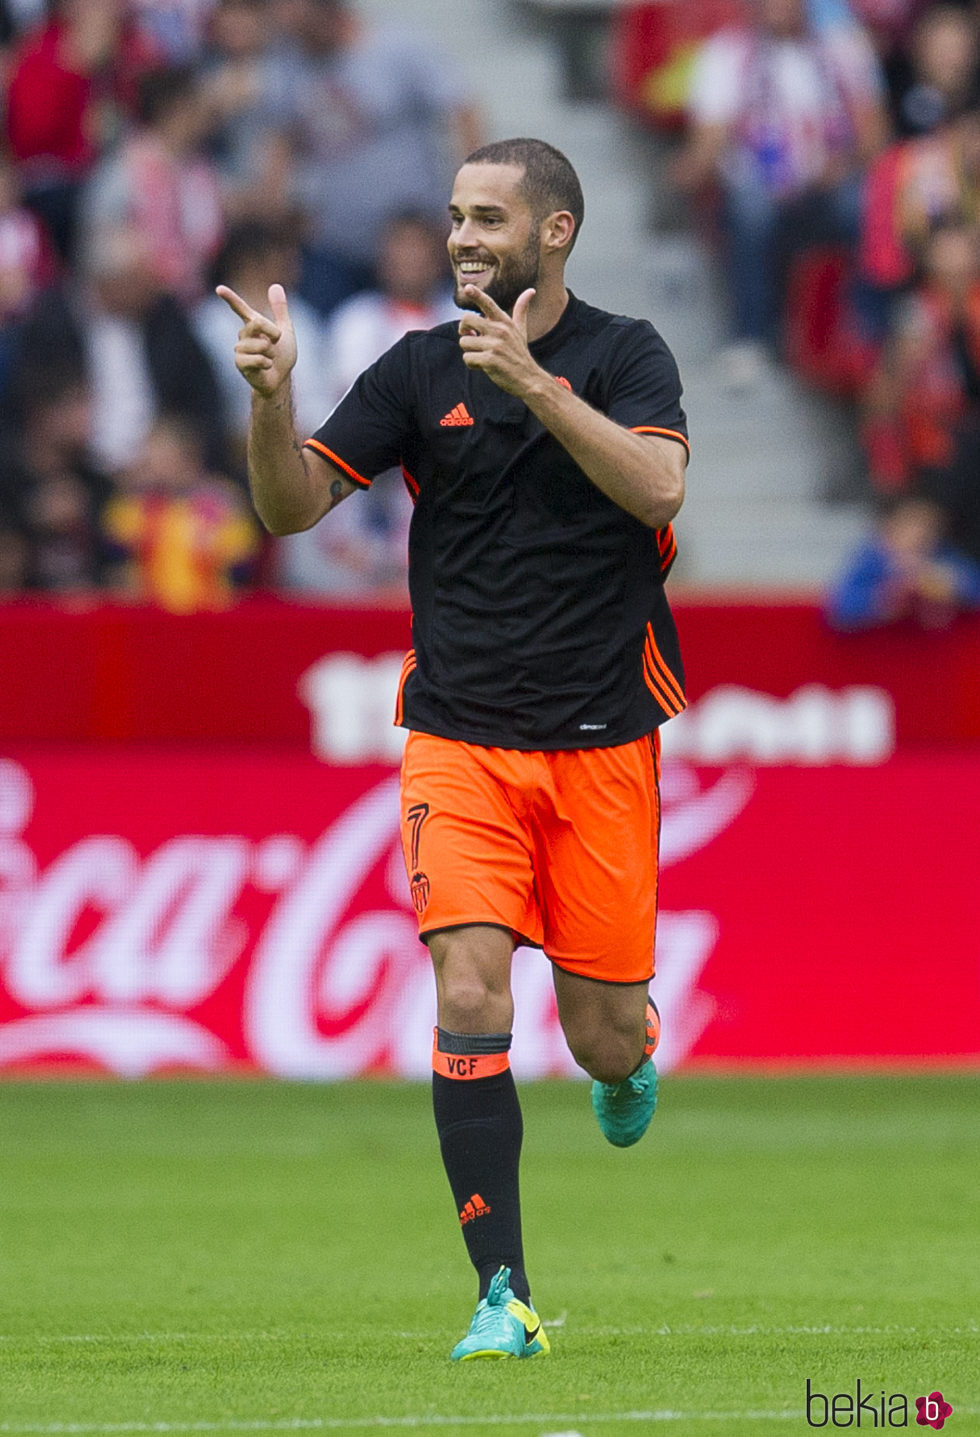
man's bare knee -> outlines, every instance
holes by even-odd
[[[642,1062],[645,1043],[646,984],[614,985],[591,980],[556,967],[554,971],[555,988],[560,1018],[569,1048],[576,1062],[593,1078],[605,1083],[617,1083],[629,1076]]]
[[[476,976],[462,971],[445,976],[439,988],[439,1012],[440,1026],[459,1033],[475,1033],[483,1031],[498,1031],[489,1020],[490,1015],[500,1009],[501,994],[489,986],[476,980]]]
[[[428,940],[436,977],[439,1026],[448,1030],[463,1033],[510,1032],[513,1020],[513,1003],[510,990],[510,965],[513,943],[507,930],[475,925],[471,927],[441,931],[431,935]]]
[[[642,1059],[643,1047],[643,1038],[628,1034],[602,1033],[585,1035],[580,1040],[572,1036],[567,1038],[570,1050],[575,1060],[592,1078],[604,1083],[613,1084],[622,1081],[636,1069]]]

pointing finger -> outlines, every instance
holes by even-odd
[[[492,297],[474,285],[469,284],[464,287],[464,293],[474,300],[481,311],[486,317],[497,319],[508,317]]]
[[[228,304],[231,309],[246,323],[251,322],[260,317],[256,311],[240,296],[228,286],[219,283],[214,292]]]

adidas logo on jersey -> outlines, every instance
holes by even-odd
[[[445,427],[472,426],[475,422],[463,403],[459,403],[440,420],[440,426]]]

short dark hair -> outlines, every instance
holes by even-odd
[[[567,250],[573,247],[584,220],[584,199],[579,179],[571,163],[561,151],[546,142],[534,138],[521,137],[489,143],[475,150],[465,160],[465,164],[495,164],[521,166],[524,172],[520,187],[539,220],[560,209],[572,213],[575,227]]]

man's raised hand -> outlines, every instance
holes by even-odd
[[[272,319],[256,310],[234,291],[225,285],[216,286],[216,292],[243,322],[235,349],[235,363],[240,372],[256,392],[265,397],[272,397],[285,381],[296,362],[297,347],[284,289],[279,283],[269,286],[268,298]]]
[[[483,370],[499,387],[512,394],[519,394],[539,369],[529,351],[527,337],[527,311],[535,295],[535,289],[525,290],[515,302],[512,315],[508,315],[491,297],[475,286],[467,285],[464,292],[479,308],[479,315],[468,315],[459,323],[460,345],[465,365],[470,368]]]

